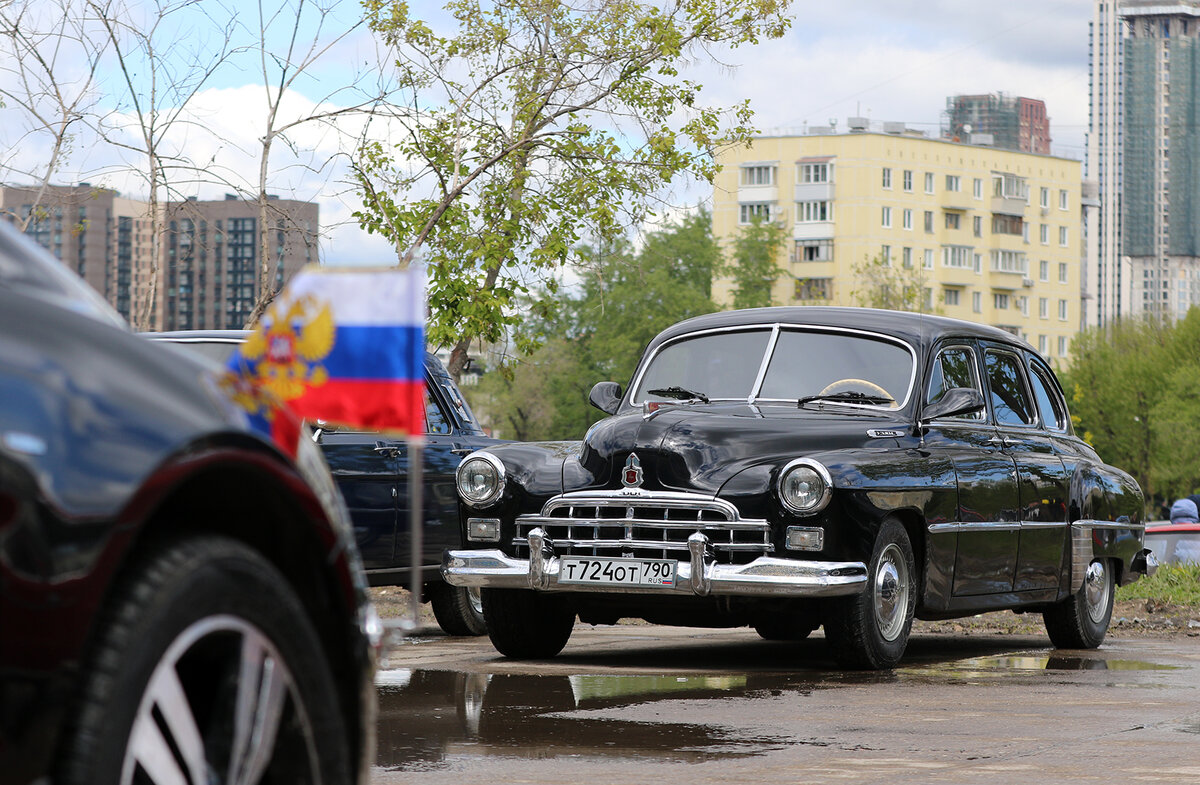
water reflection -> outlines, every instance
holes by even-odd
[[[417,769],[439,767],[452,755],[546,758],[560,756],[633,759],[646,758],[671,762],[694,762],[762,754],[790,743],[787,737],[741,736],[735,729],[687,722],[626,720],[612,717],[611,710],[636,704],[682,697],[693,699],[717,697],[754,689],[748,676],[600,675],[522,675],[466,673],[425,670],[384,671],[379,680],[379,711],[377,765],[389,768]],[[778,692],[778,678],[762,687]]]

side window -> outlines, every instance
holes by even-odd
[[[426,425],[426,432],[432,434],[450,434],[452,430],[451,424],[442,411],[436,400],[432,397],[427,389],[425,395]]]
[[[997,425],[1006,426],[1029,426],[1035,423],[1034,409],[1021,372],[1021,362],[1014,353],[989,350],[985,352],[985,365],[993,411]]]
[[[1030,377],[1037,406],[1043,422],[1048,430],[1061,431],[1066,431],[1068,418],[1065,405],[1060,396],[1049,369],[1038,362],[1032,362]]]
[[[950,346],[941,350],[931,368],[929,384],[927,389],[926,404],[936,403],[948,390],[958,387],[973,388],[982,392],[973,350],[967,346]],[[961,416],[954,419],[975,420],[983,419],[986,413],[981,411]]]

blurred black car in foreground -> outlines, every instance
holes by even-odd
[[[253,429],[206,364],[137,337],[85,284],[4,222],[0,222],[0,781],[5,783],[278,782],[366,782],[374,739],[374,667],[379,630],[344,507],[316,446],[302,437],[295,461]]]
[[[485,433],[442,363],[432,353],[425,353],[426,419],[423,453],[423,600],[430,601],[439,626],[450,635],[481,635],[486,631],[478,589],[451,586],[443,581],[440,572],[443,551],[462,545],[455,471],[462,457],[473,451],[500,443]],[[347,505],[370,585],[411,585],[410,506],[408,502],[408,443],[401,437],[322,424],[315,436]],[[248,334],[243,330],[146,333],[146,337],[169,342],[223,364]]]
[[[567,643],[575,617],[594,625],[632,616],[663,625],[752,626],[766,639],[798,639],[822,625],[836,660],[849,667],[888,668],[901,661],[914,618],[950,618],[999,609],[1040,612],[1056,647],[1096,647],[1106,635],[1115,588],[1154,568],[1153,556],[1143,548],[1142,493],[1132,477],[1106,464],[1073,432],[1063,393],[1048,363],[1024,343],[998,329],[946,318],[866,309],[806,307],[725,312],[688,320],[665,330],[648,345],[627,392],[611,381],[595,385],[590,401],[612,416],[592,426],[581,444],[506,444],[468,456],[458,470],[469,548],[447,553],[443,572],[454,585],[483,587],[485,617],[494,646],[509,657],[551,657]]]

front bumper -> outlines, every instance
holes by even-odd
[[[760,557],[745,565],[717,564],[711,554],[708,537],[698,532],[688,538],[689,560],[678,562],[675,584],[670,587],[632,587],[603,584],[560,583],[560,562],[552,543],[541,529],[534,529],[528,536],[531,558],[527,560],[510,557],[499,550],[450,550],[444,554],[442,573],[447,583],[457,586],[579,592],[670,594],[686,594],[698,596],[740,595],[794,597],[829,597],[858,594],[867,583],[867,567],[861,562],[828,562]]]

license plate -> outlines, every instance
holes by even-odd
[[[673,560],[625,558],[562,557],[560,561],[559,583],[577,584],[670,587],[675,585],[677,563]]]

